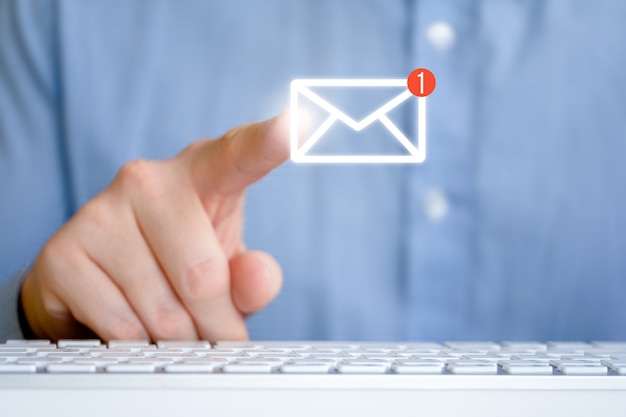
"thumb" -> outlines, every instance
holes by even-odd
[[[278,294],[282,285],[283,278],[280,266],[275,259],[265,252],[257,251],[246,251],[236,255],[230,260],[229,264],[231,275],[231,296],[234,304],[240,313],[244,315],[250,315],[262,309],[274,299]]]
[[[194,156],[192,164],[192,176],[200,194],[209,195],[216,193],[226,195],[241,191],[247,186],[257,181],[289,158],[289,111],[284,111],[277,116],[266,121],[247,124],[231,129],[220,139],[206,142]]]

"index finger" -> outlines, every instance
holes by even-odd
[[[220,139],[206,142],[194,155],[192,165],[192,175],[196,186],[200,194],[216,192],[225,195],[239,192],[249,185],[257,181],[289,158],[289,114],[287,110],[277,116],[266,121],[247,124],[231,129]]]

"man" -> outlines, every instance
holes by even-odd
[[[617,1],[594,5],[582,2],[480,2],[342,1],[238,3],[186,2],[141,3],[18,1],[0,2],[0,109],[1,273],[4,282],[2,338],[19,337],[17,299],[22,300],[22,329],[39,338],[81,337],[91,332],[102,338],[304,338],[417,340],[472,339],[621,339],[626,325],[622,296],[626,287],[626,199],[621,192],[626,182],[621,156],[626,150],[626,58],[623,46],[626,7]],[[287,105],[289,82],[295,78],[403,77],[419,66],[434,71],[439,85],[429,100],[427,161],[419,165],[312,166],[280,163],[287,158],[284,114],[263,124],[239,125],[272,117]],[[278,299],[244,324],[243,319],[266,305],[278,292],[281,282],[280,264],[285,283]],[[271,170],[265,179],[249,188],[243,216],[243,190]],[[412,114],[399,115],[404,129],[410,129]],[[187,145],[202,136],[221,139]],[[352,104],[365,111],[366,104],[354,99]],[[128,162],[139,158],[168,160]]]

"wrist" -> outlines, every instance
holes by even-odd
[[[34,323],[33,310],[33,301],[31,296],[28,295],[33,293],[28,291],[31,287],[31,277],[32,271],[29,271],[24,280],[18,294],[17,309],[19,324],[25,339],[36,339],[41,337],[39,333],[36,330],[38,326]],[[27,314],[28,310],[31,314]]]

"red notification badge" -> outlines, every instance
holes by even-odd
[[[412,71],[409,75],[407,79],[407,86],[410,92],[414,95],[420,97],[424,97],[430,95],[434,90],[436,85],[436,81],[435,77],[432,72],[427,69],[423,68],[419,68]]]

